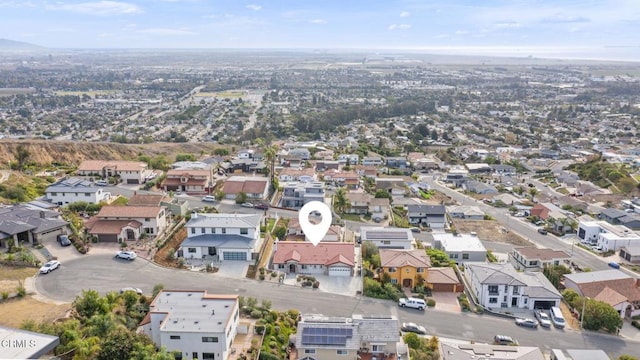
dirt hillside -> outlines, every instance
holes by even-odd
[[[85,159],[104,160],[134,160],[140,155],[148,155],[152,157],[158,155],[165,155],[172,162],[176,154],[210,155],[215,148],[221,146],[210,143],[164,143],[142,144],[123,144],[103,142],[86,142],[39,140],[10,140],[2,139],[0,143],[0,164],[7,164],[11,161],[15,161],[16,147],[21,144],[30,152],[29,160],[42,165],[47,165],[55,161],[70,164],[78,164]]]

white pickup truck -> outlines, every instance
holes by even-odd
[[[414,308],[420,310],[424,310],[426,307],[426,302],[422,299],[408,297],[410,298],[403,298],[399,299],[398,305],[401,307],[405,307]]]

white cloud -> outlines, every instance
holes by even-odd
[[[393,24],[388,26],[388,30],[392,31],[397,30],[406,30],[411,28],[411,25],[407,24]]]
[[[142,8],[134,4],[115,1],[106,1],[89,2],[70,4],[59,3],[55,5],[49,5],[48,8],[56,10],[61,10],[75,12],[90,15],[97,15],[101,16],[110,15],[135,14],[143,12]]]
[[[324,19],[315,19],[308,21],[313,24],[327,24],[327,21]]]
[[[246,8],[251,10],[258,11],[262,9],[262,6],[254,4],[248,4],[250,5],[246,5]]]
[[[455,31],[455,34],[458,35],[464,35],[469,34],[469,31],[463,30],[459,30]]]
[[[400,13],[400,17],[405,18],[406,18],[411,16],[411,13],[407,11],[403,11]]]
[[[505,29],[509,28],[513,29],[514,28],[518,28],[522,27],[522,24],[517,22],[503,22],[499,23],[495,23],[493,27]]]
[[[187,30],[183,29],[161,28],[149,28],[147,29],[139,30],[138,33],[151,35],[174,36],[186,36],[197,35],[197,33]]]

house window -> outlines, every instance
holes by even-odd
[[[222,229],[221,233],[224,234],[226,234],[226,228],[222,228]]]
[[[346,350],[340,349],[336,351],[337,355],[348,355],[348,351]]]
[[[462,258],[463,259],[468,260],[469,258],[469,254],[467,253],[463,253]]]
[[[498,294],[499,290],[497,285],[489,285],[488,288],[489,294]]]
[[[531,266],[536,266],[538,265],[538,261],[530,261],[529,264]]]
[[[380,352],[384,350],[384,346],[382,345],[372,345],[372,352]]]
[[[150,218],[145,218],[145,222],[149,222],[150,220]]]
[[[456,259],[458,258],[458,254],[449,254],[449,258],[452,259]]]
[[[56,192],[52,192],[51,195],[52,196],[57,196],[57,193]]]
[[[497,299],[496,297],[492,297],[490,298],[489,299],[489,303],[492,304],[497,304]]]
[[[192,247],[188,248],[188,252],[191,253],[195,253],[197,252],[196,248],[190,248]]]
[[[215,360],[215,354],[213,353],[204,353],[203,351],[202,355],[202,359],[205,360]]]
[[[216,228],[212,228],[212,230],[211,228],[212,234],[216,234]]]
[[[419,273],[423,273],[424,272],[424,268],[417,268],[417,272]]]
[[[195,228],[191,228],[191,234],[195,234],[196,231]]]
[[[283,264],[278,264],[278,269],[284,269],[285,267],[285,265]]]
[[[302,269],[306,269],[309,267],[307,265],[303,264],[301,266]]]
[[[85,197],[90,197],[90,193],[84,193],[85,195]]]
[[[507,297],[506,294],[503,298],[503,302],[507,302]]]
[[[397,269],[393,267],[389,267],[388,270],[388,272],[393,273],[394,273],[398,270]]]
[[[206,233],[206,231],[204,227],[202,228],[201,229],[201,233],[204,234]]]
[[[176,335],[172,335],[171,334],[170,339],[175,340],[179,340],[180,338],[180,336]]]
[[[382,244],[386,245],[390,245],[391,243],[391,241],[385,240],[387,241],[382,241]]]
[[[218,341],[218,337],[202,337],[202,342],[207,343],[217,343]]]
[[[304,352],[306,354],[314,354],[316,353],[315,349],[305,349]]]
[[[397,284],[398,282],[398,280],[396,279],[391,279],[391,283],[393,284]]]
[[[198,352],[192,352],[192,359],[196,360],[197,358],[198,360]]]
[[[243,235],[247,235],[248,233],[248,228],[241,228],[240,230],[240,234]]]
[[[519,295],[519,288],[518,286],[514,286],[513,289],[513,295]]]
[[[528,298],[524,298],[524,304],[527,304],[528,302]]]

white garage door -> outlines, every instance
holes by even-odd
[[[347,267],[333,267],[329,269],[329,275],[332,276],[351,276],[351,269]]]

